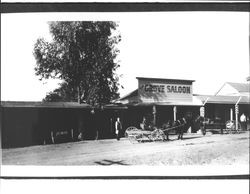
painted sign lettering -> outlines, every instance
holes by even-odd
[[[164,85],[157,85],[145,84],[144,89],[145,92],[155,92],[164,93],[165,91]]]
[[[191,92],[190,86],[183,86],[171,85],[167,85],[145,84],[146,85],[142,85],[141,88],[142,89],[146,92],[161,93],[166,93],[164,92],[171,93],[181,93],[190,94]]]
[[[168,85],[167,88],[167,92],[172,93],[186,93],[190,94],[190,87],[188,86],[180,86]]]
[[[192,90],[192,82],[188,83],[187,82],[175,81],[171,82],[165,81],[151,80],[139,80],[138,87],[138,93],[139,97],[142,102],[187,102],[187,101],[191,102],[193,98],[192,95],[193,91]]]

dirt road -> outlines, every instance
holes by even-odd
[[[49,145],[35,146],[23,148],[7,149],[2,149],[2,161],[4,165],[89,165],[192,165],[215,164],[249,164],[249,132],[245,132],[240,134],[232,134],[216,135],[208,134],[205,136],[198,134],[184,134],[184,140],[176,140],[176,136],[171,136],[171,141],[163,142],[131,143],[128,139],[123,138],[119,141],[114,139],[90,141],[86,141]]]

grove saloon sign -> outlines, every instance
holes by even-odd
[[[141,100],[147,102],[166,102],[185,101],[192,101],[192,84],[193,80],[179,80],[167,79],[147,78],[137,78],[138,80],[138,93]]]
[[[179,86],[175,85],[164,85],[160,84],[162,85],[154,84],[144,84],[146,85],[141,85],[141,89],[145,91],[143,92],[147,92],[164,93],[166,92],[171,93],[189,93],[190,95],[191,91],[191,87],[189,86],[177,85]]]

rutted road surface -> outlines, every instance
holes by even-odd
[[[175,136],[170,136],[171,141],[163,142],[131,143],[128,139],[122,138],[119,142],[115,139],[76,142],[50,145],[34,146],[22,148],[6,149],[2,149],[2,161],[3,165],[185,165],[222,164],[249,164],[249,131],[239,134],[226,134],[222,135],[218,134],[214,135],[210,134],[203,136],[199,134],[184,134],[184,140],[177,140]]]

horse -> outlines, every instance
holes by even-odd
[[[163,124],[162,127],[163,130],[166,136],[166,140],[169,140],[169,131],[174,130],[175,130],[177,135],[178,135],[178,140],[181,139],[183,139],[183,135],[184,131],[186,128],[188,124],[187,119],[183,117],[183,118],[180,119],[175,121],[168,121],[168,122]]]
[[[174,127],[176,127],[176,132],[178,136],[178,140],[181,139],[181,140],[183,139],[183,135],[185,127],[187,123],[186,119],[184,117],[178,120],[174,121],[173,126]]]
[[[195,124],[198,125],[198,130],[201,129],[202,134],[205,135],[206,133],[206,131],[205,124],[210,121],[206,118],[202,116],[197,116],[197,117],[194,121]]]
[[[168,129],[172,127],[172,123],[173,122],[169,121],[168,122],[163,124],[162,127],[162,129],[166,137],[167,142],[169,139],[169,130]]]

